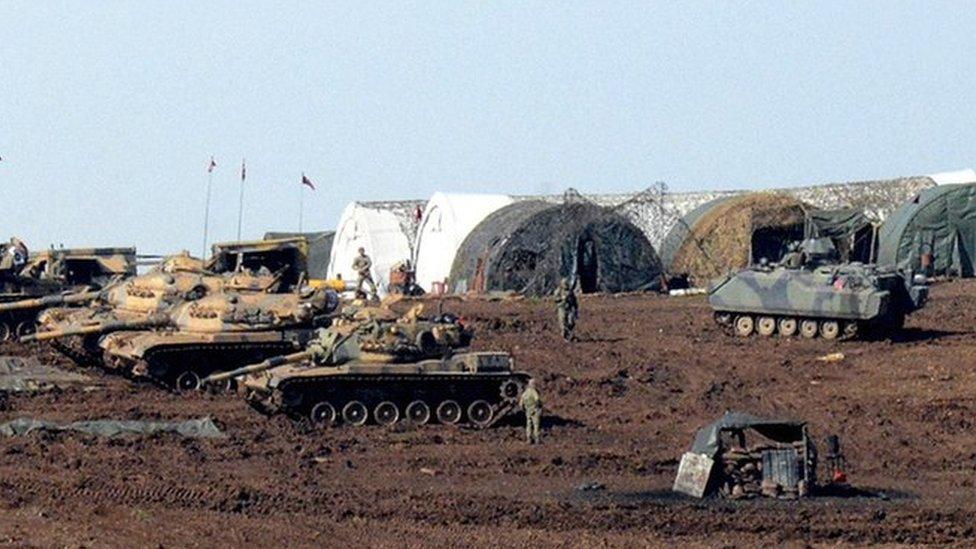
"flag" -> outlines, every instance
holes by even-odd
[[[301,183],[304,185],[309,187],[314,191],[316,188],[312,181],[303,173]]]
[[[243,182],[246,178],[246,170],[245,159],[242,159],[241,174],[241,181]]]
[[[215,161],[213,156],[212,156],[209,164],[207,170],[208,173],[212,173],[212,172],[217,165]]]

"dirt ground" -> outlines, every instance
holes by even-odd
[[[542,446],[527,447],[517,424],[482,430],[436,426],[339,428],[316,432],[282,417],[267,419],[233,396],[179,395],[90,370],[98,387],[0,399],[0,420],[31,417],[61,420],[213,417],[228,436],[219,440],[190,440],[171,435],[109,439],[62,433],[0,439],[0,544],[35,546],[223,546],[287,544],[291,546],[541,545],[546,546],[750,545],[760,543],[809,543],[968,544],[976,532],[976,500],[973,496],[976,461],[976,338],[976,282],[939,284],[928,307],[909,319],[907,332],[897,340],[837,342],[730,338],[714,325],[703,297],[589,296],[583,299],[579,343],[567,344],[556,337],[553,304],[543,301],[447,303],[444,309],[461,313],[478,327],[477,348],[507,350],[537,379],[548,409]],[[681,453],[689,447],[695,431],[728,409],[808,420],[819,443],[830,433],[842,435],[852,484],[879,494],[875,497],[815,499],[801,502],[694,500],[673,496],[669,492]],[[44,362],[68,363],[46,347],[5,344],[0,354],[37,354]],[[845,353],[839,363],[816,360],[830,351]],[[603,490],[578,490],[585,483],[602,483]]]

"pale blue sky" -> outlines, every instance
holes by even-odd
[[[558,192],[571,185],[585,192],[629,192],[663,179],[674,190],[778,186],[915,174],[976,165],[976,58],[973,39],[976,10],[965,2],[550,2],[343,2],[40,2],[0,3],[0,197],[4,206],[0,232],[21,235],[31,246],[137,244],[142,252],[200,251],[207,161],[215,154],[213,237],[234,238],[241,156],[249,160],[244,235],[257,238],[267,229],[294,230],[297,226],[299,179],[304,170],[320,187],[305,197],[305,229],[332,229],[343,206],[351,200],[426,198],[436,190],[515,193]]]

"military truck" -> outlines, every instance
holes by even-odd
[[[730,328],[735,335],[745,337],[752,335],[814,338],[818,336],[828,340],[853,337],[868,331],[885,331],[901,329],[907,315],[923,307],[928,297],[928,283],[924,276],[869,264],[836,262],[831,252],[832,246],[827,238],[805,242],[776,265],[761,264],[714,281],[708,289],[708,300],[714,311],[714,318],[720,325]]]
[[[0,268],[0,340],[7,340],[33,332],[38,314],[46,308],[56,306],[70,306],[83,304],[97,298],[98,291],[119,280],[136,274],[136,248],[62,248],[51,249],[29,254],[22,266],[9,261]]]
[[[516,370],[513,358],[504,352],[466,352],[472,333],[453,315],[441,315],[432,319],[422,319],[416,308],[400,319],[374,319],[364,322],[337,322],[331,327],[319,330],[318,337],[304,350],[208,378],[205,383],[223,382],[236,378],[249,403],[265,414],[285,413],[296,419],[306,419],[318,426],[332,426],[340,422],[358,427],[372,420],[379,425],[390,425],[402,420],[422,425],[434,419],[442,424],[456,424],[465,420],[479,427],[489,426],[516,408],[518,399],[530,378],[529,374]]]

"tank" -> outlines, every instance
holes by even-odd
[[[124,280],[105,289],[85,307],[52,308],[45,311],[37,318],[39,337],[23,339],[50,340],[56,349],[81,364],[100,364],[103,356],[98,342],[106,331],[91,327],[100,326],[116,331],[119,323],[140,322],[152,315],[167,314],[177,305],[222,292],[269,294],[294,292],[305,283],[307,262],[307,243],[305,239],[288,238],[262,241],[220,243],[214,245],[212,257],[206,262],[185,252],[167,257],[147,273]]]
[[[793,248],[778,265],[761,264],[714,281],[709,288],[709,302],[713,309],[716,321],[739,336],[757,335],[832,339],[852,337],[872,331],[901,329],[907,315],[923,307],[928,297],[928,285],[924,276],[868,264],[834,262],[828,243],[818,239]]]
[[[530,378],[529,374],[516,370],[513,358],[505,352],[466,352],[472,335],[457,318],[445,314],[430,320],[409,315],[405,318],[336,325],[321,330],[305,350],[208,378],[206,383],[223,383],[232,378],[238,379],[239,389],[253,407],[266,414],[283,413],[300,420],[306,419],[318,426],[332,426],[341,423],[358,426],[371,422],[388,426],[405,419],[417,425],[435,421],[443,424],[466,422],[485,428],[517,408],[517,401]]]
[[[30,254],[24,264],[16,267],[9,261],[0,268],[0,340],[7,340],[33,332],[38,314],[46,308],[62,306],[79,306],[96,299],[100,290],[123,278],[136,275],[136,250],[132,248],[77,248],[73,249],[52,249]]]
[[[305,290],[283,294],[221,292],[175,306],[165,317],[165,322],[153,322],[159,318],[151,315],[142,327],[135,321],[100,326],[98,344],[106,367],[132,376],[150,378],[167,386],[183,391],[197,389],[202,378],[217,372],[236,368],[249,363],[299,349],[315,336],[315,328],[329,323],[339,304],[338,294],[329,290]]]

